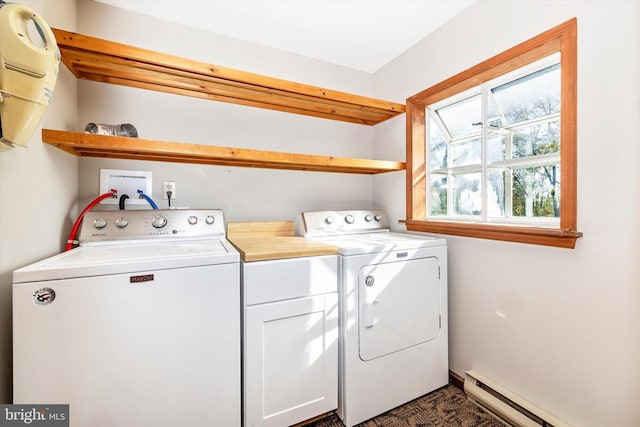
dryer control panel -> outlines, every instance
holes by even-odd
[[[220,210],[209,209],[205,210],[143,210],[99,211],[89,212],[85,214],[79,236],[80,245],[129,240],[203,238],[221,238],[225,236],[225,228],[223,212]]]
[[[304,235],[308,237],[314,237],[338,235],[366,233],[370,233],[378,231],[389,231],[390,226],[388,218],[384,211],[380,210],[350,210],[348,211],[325,211],[303,212],[302,215],[304,230]]]

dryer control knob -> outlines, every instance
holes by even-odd
[[[121,217],[115,220],[115,225],[119,228],[125,228],[128,224],[128,219],[124,217]]]
[[[215,221],[215,217],[211,215],[207,215],[205,219],[206,224],[210,225],[214,223]]]
[[[374,217],[375,221],[379,221],[378,222],[382,220],[382,215],[375,215]]]
[[[348,214],[350,215],[345,216],[345,222],[349,224],[353,224],[355,220],[353,216],[354,215]]]
[[[198,218],[197,217],[192,215],[188,217],[188,223],[192,225],[193,225],[197,224],[198,220]]]
[[[332,224],[334,222],[334,218],[331,216],[329,216],[324,219],[326,220],[324,220],[326,224]]]
[[[93,220],[93,224],[95,228],[100,229],[106,227],[107,223],[106,219],[101,217],[100,217]]]
[[[161,228],[167,225],[167,220],[164,216],[160,215],[153,217],[151,222],[153,227],[156,228]]]
[[[365,219],[366,222],[371,222],[373,219],[374,218],[370,215],[366,215],[364,219]]]

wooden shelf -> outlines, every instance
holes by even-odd
[[[122,137],[42,129],[42,140],[47,143],[77,156],[188,163],[263,168],[366,174],[375,174],[405,169],[405,162],[344,158],[324,156],[213,146]]]
[[[178,57],[53,28],[54,33],[61,52],[63,62],[76,77],[83,79],[232,103],[367,125],[373,125],[405,112],[405,105],[326,89],[278,79]]]
[[[345,93],[235,70],[82,35],[54,28],[54,32],[64,63],[77,78],[269,109],[360,124],[373,125],[405,112],[405,105]],[[374,174],[405,169],[404,162],[344,158],[257,150],[99,135],[43,129],[42,134],[43,141],[78,156],[159,161],[249,167],[347,173]]]

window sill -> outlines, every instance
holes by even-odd
[[[480,238],[487,239],[540,245],[574,249],[577,238],[582,237],[582,233],[574,230],[565,230],[533,227],[511,226],[487,224],[474,224],[453,222],[437,221],[415,220],[408,220],[403,221],[406,225],[407,230],[412,231]]]

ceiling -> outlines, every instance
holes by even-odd
[[[472,4],[476,0],[179,0],[94,0],[121,8],[267,46],[370,73],[375,72],[397,56]]]

